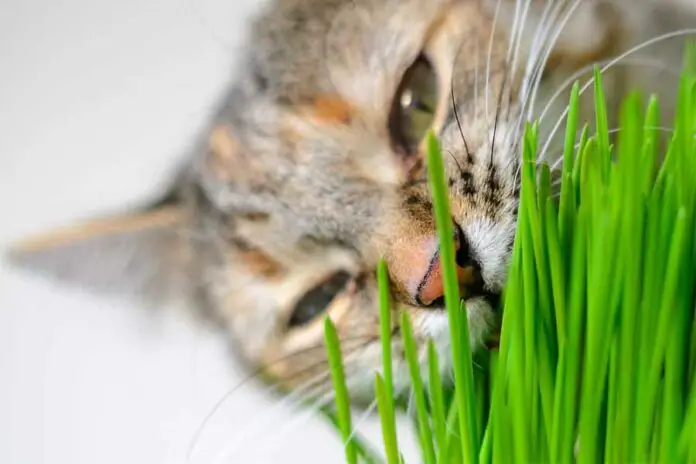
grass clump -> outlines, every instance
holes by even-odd
[[[430,138],[428,160],[438,229],[440,234],[446,305],[450,323],[454,380],[453,392],[444,390],[434,346],[428,346],[428,369],[420,371],[408,317],[402,313],[401,331],[412,380],[419,442],[424,463],[594,462],[696,462],[696,185],[696,71],[687,66],[682,79],[674,125],[665,153],[661,150],[664,134],[658,127],[660,107],[655,97],[644,105],[639,94],[631,94],[623,103],[616,146],[611,146],[600,73],[595,73],[596,134],[591,135],[587,126],[576,146],[578,91],[577,84],[571,95],[559,199],[552,197],[549,167],[536,165],[537,128],[529,125],[524,140],[518,227],[504,299],[503,321],[499,352],[490,354],[481,373],[473,370],[465,308],[460,302],[456,280],[450,218],[441,156],[436,138]],[[376,377],[376,389],[388,464],[402,463],[395,432],[391,361],[391,318],[386,267],[379,267],[384,369]],[[340,366],[340,348],[327,319],[327,337],[337,393],[338,425],[346,441],[347,462],[356,462],[359,455],[371,463],[382,460],[356,448]]]

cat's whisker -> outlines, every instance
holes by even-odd
[[[532,75],[538,63],[539,49],[543,44],[547,33],[546,28],[542,26],[548,23],[550,28],[560,11],[561,2],[556,2],[554,7],[554,0],[547,0],[547,3],[540,17],[531,40],[529,56],[526,65],[526,76],[528,77]]]
[[[457,106],[454,89],[454,75],[450,80],[450,95],[453,113],[455,117],[459,132],[467,155],[467,159],[470,164],[473,164],[474,161],[472,152],[471,152],[462,128],[461,122]],[[457,53],[455,56],[455,65],[458,60],[464,44],[461,44]]]
[[[480,46],[478,34],[475,39],[475,46],[476,54],[475,58],[474,81],[474,102],[475,100],[474,113],[476,114],[480,114],[479,103],[479,85],[480,63]]]
[[[510,41],[510,46],[506,60],[506,66],[513,71],[511,80],[514,80],[516,76],[517,64],[520,54],[521,46],[524,40],[524,32],[529,13],[529,8],[531,4],[531,0],[525,0],[524,7],[518,17],[518,13],[522,0],[517,0],[515,4],[515,14],[513,26],[513,30]],[[512,105],[512,92],[510,92],[507,110],[505,120],[506,123],[510,121]],[[508,131],[506,136],[505,145],[510,145],[510,138],[516,138],[512,131]]]
[[[526,22],[529,4],[529,0],[525,0],[525,7],[522,14],[518,14],[522,0],[516,0],[515,7],[515,11],[512,32],[510,36],[507,56],[505,62],[505,73],[512,73],[511,81],[514,81],[516,74],[516,62],[518,58],[518,53],[522,42],[524,26]],[[511,88],[509,93],[504,121],[506,123],[510,121],[512,105],[512,101],[513,93]],[[504,143],[506,147],[513,136],[508,130]]]
[[[518,21],[518,14],[520,7],[520,3],[524,0],[515,0],[515,8],[513,18],[513,23],[509,34],[508,45],[508,50],[507,55],[506,62],[509,62],[511,58],[512,50],[514,48],[515,40],[517,34],[518,26],[519,28]]]
[[[448,150],[447,153],[450,156],[457,167],[458,171],[459,171],[460,175],[464,175],[465,172],[461,166],[461,165],[457,159],[452,152]]]
[[[506,65],[508,65],[514,60],[513,56],[518,44],[520,43],[520,38],[522,34],[520,31],[523,27],[523,19],[520,13],[520,6],[523,1],[528,2],[528,0],[515,0],[515,8],[513,16],[513,22],[508,40],[508,49],[505,61]]]
[[[586,73],[591,72],[597,65],[601,66],[612,61],[612,59],[607,59],[584,66],[576,71],[571,76],[564,80],[548,101],[539,117],[539,121],[543,121],[555,100],[581,76]],[[633,65],[651,67],[658,70],[667,72],[675,76],[679,76],[679,71],[667,66],[661,61],[653,59],[643,58],[627,58],[615,65]]]
[[[377,408],[377,400],[375,399],[370,403],[354,422],[351,432],[347,438],[346,442],[351,440],[355,437],[358,432],[360,428],[370,416],[374,413]]]
[[[254,422],[246,427],[246,432],[242,438],[238,436],[234,443],[227,446],[227,451],[223,451],[214,462],[220,462],[228,456],[251,436],[266,426],[276,412],[286,407],[293,407],[302,411],[294,411],[296,414],[288,425],[282,427],[278,433],[282,435],[295,428],[297,424],[309,418],[318,411],[330,405],[335,397],[330,380],[331,373],[328,367],[328,360],[324,360],[297,372],[292,376],[301,375],[320,365],[326,364],[328,368],[296,387],[280,401],[267,410],[262,418],[258,418]],[[369,344],[365,343],[343,352],[344,366],[344,372],[346,376],[346,383],[350,390],[351,386],[362,379],[353,375],[361,371],[360,366],[356,358],[350,356]],[[315,398],[310,402],[305,402],[306,398]]]
[[[326,350],[324,343],[320,343],[297,351],[286,356],[280,357],[260,368],[245,378],[223,395],[206,416],[192,438],[187,455],[190,459],[207,425],[233,395],[250,382],[257,379],[265,372],[274,365],[281,362],[286,362],[297,356],[301,356],[318,349]],[[313,396],[307,390],[318,382],[328,380],[330,374],[328,370],[311,378],[298,386],[294,387],[291,393],[287,394],[274,408],[284,407],[288,401],[307,396]],[[361,337],[349,337],[342,340],[342,343],[365,340],[365,342],[353,347],[345,353],[346,358],[352,353],[376,341],[376,337],[365,336]],[[313,363],[285,378],[284,381],[291,381],[327,363],[327,359],[322,359],[317,362]],[[281,390],[282,386],[274,384],[264,388],[264,392],[268,393]]]
[[[518,153],[521,143],[526,109],[530,104],[536,83],[545,63],[541,58],[544,44],[548,35],[551,34],[553,24],[557,21],[561,10],[561,3],[557,2],[554,9],[551,8],[553,2],[549,0],[543,12],[532,39],[531,46],[531,51],[528,57],[520,93],[522,102],[520,107],[517,121],[513,128],[509,133],[510,137],[515,141],[511,144],[509,140],[505,142],[510,146],[514,153]],[[520,164],[518,163],[512,186],[513,190],[520,182],[521,168]]]
[[[679,37],[683,37],[689,35],[696,35],[696,28],[687,28],[659,35],[651,39],[647,40],[623,53],[612,60],[600,69],[600,74],[604,74],[609,69],[629,56],[650,46],[661,42]],[[569,110],[567,106],[560,116],[549,135],[541,152],[542,159],[547,151],[550,143],[563,122],[566,118]],[[582,94],[594,83],[594,76],[586,84],[581,87],[579,93]]]
[[[412,388],[409,392],[408,401],[407,399],[405,415],[408,419],[412,419],[416,417],[414,413],[415,405],[415,394],[413,389]]]
[[[496,29],[501,3],[502,0],[497,0],[490,34],[488,47],[486,67],[485,98],[485,113],[486,121],[489,121],[489,101],[490,89],[491,67],[492,55]]]
[[[601,65],[612,60],[605,60],[585,66],[574,73],[561,84],[558,89],[548,101],[544,109],[539,118],[539,121],[543,121],[555,100],[583,74],[591,72],[596,65]],[[675,77],[679,75],[679,72],[664,65],[661,61],[644,58],[627,58],[615,65],[626,65],[650,67],[670,73]],[[541,152],[538,162],[545,160],[543,152]],[[657,129],[672,130],[668,128],[654,128]]]
[[[562,166],[563,161],[563,157],[561,156],[559,156],[557,160],[550,166],[550,171],[553,172],[560,169]],[[578,143],[576,146],[576,150],[577,149],[577,145],[579,145]]]
[[[303,386],[294,388],[307,389],[307,384],[315,385],[309,393],[305,391],[296,396],[295,390],[288,396],[297,397],[316,397],[311,403],[300,404],[294,405],[298,408],[303,407],[302,411],[295,411],[292,419],[275,432],[272,440],[277,443],[289,432],[297,428],[297,425],[309,419],[319,411],[331,405],[335,398],[335,393],[329,381],[316,385],[318,382],[329,378],[331,374],[328,369],[308,381]],[[349,390],[357,383],[363,381],[360,377],[351,375],[362,371],[357,358],[352,357],[359,349],[365,347],[366,343],[343,353],[345,380]],[[267,425],[268,419],[259,424],[256,420],[257,426],[252,428],[248,426],[244,437],[237,437],[235,444],[227,446],[218,456],[214,463],[226,462],[227,458],[233,456],[239,445],[254,432],[259,430]],[[368,412],[362,415],[355,424],[353,434],[357,433],[357,429],[374,409],[376,405],[376,399],[368,408]],[[287,406],[289,402],[285,399],[265,414],[271,419],[271,412],[275,412],[281,406]],[[264,437],[265,446],[269,445],[267,433]]]
[[[493,169],[495,148],[496,139],[498,128],[499,120],[503,98],[504,95],[508,77],[509,77],[509,67],[505,67],[504,72],[499,91],[498,100],[496,106],[496,111],[493,126],[493,131],[491,144],[491,148],[489,158],[489,171],[492,175],[494,171]]]
[[[575,1],[559,25],[556,29],[547,46],[543,58],[538,61],[538,66],[535,73],[533,89],[530,98],[530,102],[527,117],[529,119],[533,118],[534,110],[534,106],[536,102],[537,96],[539,90],[544,69],[561,35],[568,22],[581,4],[581,0],[575,0]]]
[[[524,8],[520,15],[520,20],[517,19],[517,11],[520,4],[520,0],[516,1],[515,22],[513,28],[512,37],[514,37],[515,46],[511,64],[511,68],[516,71],[517,67],[517,63],[519,59],[521,47],[524,37],[524,30],[528,19],[530,4],[531,6],[531,0],[525,0]],[[510,51],[509,49],[507,61],[510,63]],[[518,26],[518,30],[514,29]]]
[[[261,416],[255,417],[251,424],[247,425],[243,434],[237,434],[233,442],[228,445],[228,449],[232,447],[237,448],[255,433],[259,431],[272,420],[274,415],[285,408],[299,408],[302,404],[301,400],[307,395],[315,396],[321,392],[324,387],[322,375],[303,385],[286,396],[283,400],[273,404],[270,408],[266,408]],[[187,462],[190,462],[191,453]]]
[[[191,462],[193,455],[197,448],[203,433],[208,424],[230,398],[238,389],[239,385],[225,394],[214,406],[210,413],[204,418],[203,422],[194,435],[187,454],[187,462]],[[323,385],[313,385],[324,380],[320,374],[317,378],[312,379],[303,385],[299,386],[290,393],[286,395],[284,399],[273,405],[267,413],[274,412],[301,398],[306,394],[314,393],[312,389],[319,390]],[[278,389],[278,385],[272,385],[264,389],[266,393]]]
[[[559,156],[563,154],[563,148],[559,148],[551,151],[554,153],[558,153],[559,155],[556,160],[550,167],[550,171],[554,172],[561,169],[563,161],[563,156]],[[644,129],[651,130],[657,130],[662,132],[666,132],[670,133],[674,132],[674,129],[668,127],[656,126],[645,126]],[[618,133],[623,129],[619,128],[613,128],[606,131],[610,134]],[[574,149],[577,151],[580,147],[580,143],[576,142],[574,145]],[[543,162],[543,160],[539,160],[539,164]],[[693,135],[696,137],[696,134]]]
[[[523,103],[520,109],[518,122],[516,126],[520,137],[522,133],[525,121],[530,119],[527,115],[531,107],[532,108],[546,63],[557,38],[579,3],[577,1],[566,13],[565,17],[561,16],[562,6],[561,2],[557,2],[553,10],[544,11],[550,16],[547,21],[545,15],[537,26],[534,36],[533,45],[528,62],[528,66],[531,66],[531,74],[527,75],[524,84],[529,86],[524,96]],[[549,37],[555,35],[555,40],[548,40]],[[547,9],[552,5],[549,2]],[[558,24],[555,28],[555,34],[553,27]]]
[[[561,2],[556,2],[555,7],[551,9],[552,2],[548,2],[543,14],[535,30],[526,67],[526,73],[523,81],[522,104],[520,108],[519,119],[516,127],[521,128],[525,118],[525,113],[532,100],[538,76],[545,65],[545,61],[541,58],[544,56],[544,46],[549,47],[547,38],[552,32],[554,24],[558,21],[562,6]]]
[[[272,435],[266,432],[263,433],[264,439],[264,447],[267,449],[273,442],[285,436],[290,431],[297,429],[298,425],[308,420],[323,408],[329,405],[334,399],[336,393],[329,391],[313,404],[309,407],[293,412],[293,416],[287,423],[276,429]],[[236,436],[234,441],[219,452],[213,462],[218,464],[233,462],[232,457],[237,455],[240,447],[247,443],[253,433],[259,432],[268,425],[270,421],[274,419],[269,411],[266,415],[265,420],[261,424],[251,428],[247,427],[244,434]]]

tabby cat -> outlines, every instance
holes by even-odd
[[[96,289],[137,297],[149,305],[182,299],[216,317],[229,332],[241,357],[268,380],[312,398],[331,389],[323,342],[323,317],[334,319],[344,346],[349,390],[357,402],[372,398],[373,372],[381,366],[375,265],[382,256],[389,266],[395,313],[405,312],[411,317],[421,356],[427,339],[433,339],[441,355],[443,372],[448,376],[451,366],[436,234],[424,155],[424,137],[432,129],[440,138],[444,153],[460,286],[466,301],[472,347],[482,349],[498,324],[498,304],[515,232],[519,195],[520,141],[525,122],[541,117],[542,158],[557,167],[562,118],[570,85],[576,79],[589,84],[593,64],[604,66],[610,113],[630,88],[659,93],[664,102],[672,102],[684,44],[695,23],[693,12],[671,0],[273,0],[256,20],[234,78],[166,198],[131,214],[94,221],[18,244],[10,253],[15,263]],[[395,389],[405,388],[409,381],[398,336],[394,338]],[[590,92],[583,92],[582,122],[593,120]]]

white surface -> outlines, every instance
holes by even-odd
[[[0,6],[0,200],[2,204],[1,242],[102,212],[122,208],[155,194],[173,168],[229,75],[234,50],[240,46],[245,16],[258,1],[224,0],[3,0]],[[221,336],[203,331],[176,311],[162,311],[155,316],[135,307],[52,285],[47,281],[1,268],[0,287],[0,464],[184,463],[197,430],[218,401],[241,380]],[[341,449],[333,433],[320,420],[277,408],[253,385],[234,392],[205,426],[192,456],[191,463],[341,462]],[[241,447],[230,449],[242,437]],[[214,459],[232,451],[223,461]]]

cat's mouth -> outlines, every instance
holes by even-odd
[[[489,351],[496,351],[499,349],[501,329],[500,320],[501,322],[502,305],[501,307],[502,299],[500,293],[487,291],[472,298],[464,298],[460,300],[466,304],[470,304],[474,312],[477,313],[481,310],[482,303],[486,310],[492,312],[496,320],[495,324],[490,332],[482,341],[482,346]],[[444,313],[446,309],[443,298],[437,306],[433,305],[430,309],[435,309]]]
[[[494,313],[499,313],[500,309],[501,297],[500,293],[484,290],[470,298],[462,298],[461,302],[467,303],[467,300],[482,300],[489,306]],[[429,308],[443,311],[446,311],[445,300],[444,296],[438,298],[429,305]]]
[[[499,350],[500,340],[500,329],[496,329],[489,337],[485,344],[484,344],[486,348],[490,351],[497,351]]]

